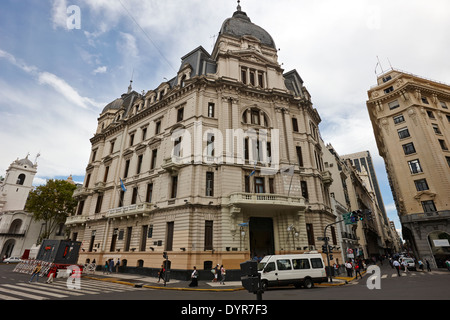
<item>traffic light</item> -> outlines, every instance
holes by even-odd
[[[330,244],[328,247],[328,253],[332,253],[332,250],[333,248]]]
[[[365,210],[365,213],[366,219],[371,221],[372,219],[373,221],[372,211],[370,209],[366,209],[368,210]]]
[[[164,259],[168,259],[168,257],[167,252],[163,252],[163,257]]]
[[[257,262],[255,261],[247,261],[240,264],[241,274],[241,281],[244,288],[250,292],[253,293],[258,294],[256,293],[261,293],[262,290],[260,282],[260,276],[257,269]]]
[[[363,213],[362,211],[358,209],[359,210],[352,211],[351,216],[351,220],[354,224],[355,223],[358,221],[362,221],[363,219]]]
[[[328,252],[327,247],[326,245],[322,245],[322,251],[323,253],[327,253]]]

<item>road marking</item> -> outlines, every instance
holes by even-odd
[[[17,286],[17,285],[7,284],[2,285],[13,289],[26,290],[28,291],[26,292],[36,293],[45,295],[57,298],[63,298],[68,297],[67,295],[63,295],[50,292],[44,290],[32,289],[28,287],[26,288],[22,288]]]
[[[0,287],[0,291],[3,292],[15,295],[20,296],[31,299],[40,300],[46,300],[49,299],[41,296],[38,296],[19,291],[7,289],[7,288]]]

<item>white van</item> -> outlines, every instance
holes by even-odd
[[[327,282],[327,277],[324,263],[321,254],[315,253],[307,253],[303,254],[275,255],[265,256],[258,265],[258,270],[261,275],[261,282],[264,290],[271,286],[293,285],[297,288],[303,286],[306,288],[312,288],[316,282],[317,283]]]

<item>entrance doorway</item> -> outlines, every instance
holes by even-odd
[[[250,249],[251,257],[257,256],[261,258],[267,255],[271,255],[275,254],[274,238],[273,225],[273,218],[267,218],[251,217],[249,223]]]

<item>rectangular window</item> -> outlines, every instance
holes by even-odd
[[[299,167],[303,167],[303,163],[302,150],[300,146],[296,146],[296,150],[298,163]]]
[[[274,185],[274,178],[269,178],[269,191],[271,194],[275,194]]]
[[[103,198],[103,194],[99,194],[97,198],[97,201],[95,209],[95,213],[100,213],[101,211],[102,204]]]
[[[115,141],[111,141],[110,144],[110,153],[112,154],[114,151]]]
[[[151,203],[152,199],[153,187],[153,183],[151,183],[147,185],[146,201],[147,203]]]
[[[255,86],[255,72],[256,71],[252,70],[250,72],[250,84],[253,86]]]
[[[130,160],[126,160],[125,164],[124,177],[125,178],[129,177],[128,176],[129,168],[130,164]]]
[[[442,150],[448,151],[446,150],[448,150],[448,146],[447,148],[445,140],[440,139],[438,140]]]
[[[429,104],[428,99],[425,97],[421,97],[421,99],[422,103],[427,104]]]
[[[408,163],[410,170],[412,174],[415,174],[423,172],[419,161],[417,158],[416,160],[408,161]]]
[[[134,187],[132,193],[132,197],[131,204],[136,204],[137,199],[138,195],[138,188],[136,187]]]
[[[83,200],[81,200],[78,205],[77,214],[78,215],[82,215],[83,210],[85,201]]]
[[[307,200],[309,199],[309,197],[307,183],[306,181],[301,181],[301,193],[303,197]]]
[[[312,224],[306,224],[307,235],[308,241],[308,245],[314,246],[315,244],[315,240],[313,226]]]
[[[277,267],[278,271],[291,270],[291,261],[288,259],[281,259],[276,261],[277,265]]]
[[[435,117],[432,111],[427,110],[427,112],[426,110],[427,114],[430,119],[435,119]]]
[[[177,157],[180,157],[181,153],[181,141],[182,137],[177,137],[179,138],[176,138],[174,142],[174,146],[173,155]]]
[[[436,124],[432,124],[433,129],[436,135],[437,134],[442,134],[440,130],[438,125]]]
[[[429,189],[426,179],[419,179],[421,180],[416,180],[414,181],[416,188],[417,192],[418,191],[430,190]]]
[[[410,137],[410,134],[407,128],[405,127],[406,128],[402,128],[396,131],[398,131],[399,138],[402,139],[409,137]]]
[[[318,269],[323,268],[323,266],[322,259],[320,258],[311,258],[311,264],[313,269]]]
[[[140,251],[146,251],[147,236],[148,230],[148,225],[143,225],[145,226],[142,226],[141,238]]]
[[[140,174],[142,166],[143,159],[143,155],[139,155],[138,157],[138,161],[137,165],[136,174]]]
[[[152,150],[152,156],[151,165],[150,169],[154,169],[156,167],[157,155],[157,149],[153,149],[155,150]]]
[[[245,84],[247,84],[247,69],[245,68],[241,68],[241,81]]]
[[[310,266],[309,259],[293,259],[292,262],[294,271],[295,270],[306,269],[310,269]]]
[[[244,182],[245,187],[245,191],[246,193],[250,193],[250,176],[246,175],[244,178],[245,180],[245,184]]]
[[[207,172],[206,175],[206,196],[214,196],[214,173],[212,172]]]
[[[122,202],[124,202],[124,198],[125,192],[121,189],[120,188],[119,201],[119,207],[123,207],[124,203]]]
[[[292,118],[292,124],[294,133],[295,132],[299,132],[297,119],[296,118]]]
[[[394,122],[394,124],[398,124],[404,122],[405,120],[403,115],[399,115],[397,116],[396,116],[393,118]]]
[[[161,121],[157,121],[155,124],[155,135],[159,134],[161,130]]]
[[[391,86],[386,89],[384,91],[386,94],[392,92],[394,90],[393,86]]]
[[[437,211],[433,200],[429,200],[427,201],[422,201],[422,205],[424,212],[435,212]]]
[[[130,141],[129,146],[133,146],[134,144],[134,133],[132,134],[130,134]]]
[[[205,226],[204,245],[204,250],[213,250],[213,221],[205,221]]]
[[[258,72],[258,86],[262,87],[263,89],[264,85],[264,81],[263,78],[264,80],[263,74],[262,72]]]
[[[260,125],[260,112],[257,110],[251,110],[251,123],[256,125]]]
[[[107,166],[105,169],[104,177],[103,182],[104,182],[106,183],[108,178],[109,172],[109,168],[111,167]]]
[[[177,122],[179,122],[183,120],[184,114],[184,108],[179,108],[177,112]]]
[[[131,240],[132,236],[132,227],[127,227],[127,232],[125,241],[124,250],[125,251],[129,251],[130,249]]]
[[[174,222],[167,222],[166,231],[166,238],[165,251],[172,251],[173,249],[173,242],[174,226]]]
[[[407,155],[417,152],[416,151],[414,147],[413,143],[409,143],[402,146],[403,148],[403,150],[406,156]]]
[[[264,182],[264,178],[260,177],[256,177],[255,180],[255,193],[265,193]]]
[[[208,106],[208,117],[210,118],[214,118],[215,104],[213,103],[209,103]]]
[[[447,109],[449,108],[447,106],[446,103],[441,101],[440,104],[442,108]]]
[[[171,197],[172,199],[177,197],[177,192],[178,180],[178,176],[173,176],[172,179],[171,193]]]
[[[145,141],[147,137],[147,128],[143,128],[142,131],[142,141]]]

